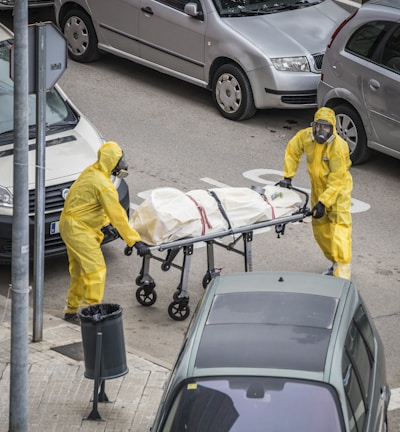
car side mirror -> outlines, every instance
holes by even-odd
[[[186,4],[184,8],[184,12],[190,16],[194,17],[195,18],[201,19],[203,18],[203,14],[201,10],[199,12],[198,5],[199,4],[192,2],[190,2]]]

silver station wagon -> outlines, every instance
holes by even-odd
[[[340,25],[329,43],[323,62],[321,82],[318,87],[318,104],[333,108],[336,112],[338,133],[348,142],[353,164],[365,162],[372,154],[372,149],[400,159],[400,0],[371,0],[366,3],[349,19]]]
[[[233,120],[243,120],[252,117],[257,109],[280,108],[311,108],[316,106],[316,96],[323,56],[330,37],[337,25],[350,14],[349,10],[332,0],[113,0],[112,6],[110,0],[55,0],[55,13],[57,22],[67,39],[70,57],[76,61],[89,62],[96,60],[101,51],[112,53],[191,83],[211,90],[216,107],[224,117]]]

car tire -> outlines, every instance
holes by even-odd
[[[227,119],[238,121],[251,118],[256,112],[251,86],[246,74],[237,66],[233,64],[225,64],[218,69],[214,76],[212,85],[213,99],[220,113]]]
[[[97,36],[91,19],[85,11],[76,8],[68,11],[63,18],[61,24],[62,31],[67,41],[69,57],[78,62],[85,63],[93,62],[99,58],[100,54],[97,46],[98,42]]]
[[[353,165],[361,164],[367,160],[371,155],[371,151],[367,146],[367,139],[363,123],[358,113],[351,107],[347,105],[339,105],[333,108],[336,115],[336,125],[338,134],[348,143],[350,151],[350,155]]]

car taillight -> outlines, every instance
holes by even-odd
[[[330,40],[327,46],[327,48],[330,48],[334,40],[338,34],[347,23],[357,14],[358,10],[358,8],[354,13],[344,20],[336,29],[332,35]]]

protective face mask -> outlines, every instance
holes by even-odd
[[[317,143],[322,144],[328,140],[330,134],[322,130],[320,130],[314,134],[314,139],[315,139]]]
[[[313,123],[313,135],[316,142],[320,144],[327,142],[332,135],[332,128],[328,131],[319,126],[317,129],[317,123]]]
[[[121,169],[120,170],[116,172],[116,177],[121,178],[119,179],[126,178],[129,174],[129,172],[127,170]]]
[[[124,155],[122,155],[118,163],[112,172],[112,174],[121,179],[127,177],[129,173],[128,170],[128,165],[124,157]]]

